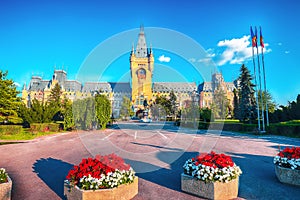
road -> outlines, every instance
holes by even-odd
[[[123,123],[115,124],[112,128],[101,131],[80,131],[68,133],[62,133],[14,144],[0,145],[1,158],[0,166],[6,168],[13,181],[12,199],[63,199],[63,181],[68,171],[74,164],[78,164],[82,158],[102,154],[115,153],[123,157],[134,168],[139,178],[139,193],[133,200],[152,199],[201,199],[185,193],[180,190],[180,176],[184,162],[189,158],[196,156],[200,152],[208,152],[212,150],[219,153],[225,153],[231,155],[236,164],[242,169],[243,173],[240,177],[239,199],[299,199],[300,193],[300,188],[279,183],[274,173],[273,157],[278,153],[278,145],[281,149],[287,146],[300,146],[300,140],[276,136],[257,136],[227,132],[215,131],[198,131],[180,127],[175,127],[170,123]]]

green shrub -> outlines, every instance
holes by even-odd
[[[300,127],[299,123],[278,123],[276,124],[270,124],[269,128],[268,126],[267,129],[267,133],[277,135],[287,136],[300,137]]]
[[[22,126],[18,125],[0,125],[0,135],[14,135],[22,133],[22,128],[23,130]]]
[[[52,123],[33,123],[31,124],[30,125],[30,132],[58,132],[60,129],[60,124]]]

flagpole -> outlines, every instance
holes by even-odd
[[[258,66],[259,78],[259,82],[260,98],[261,105],[262,113],[261,111],[262,120],[263,132],[265,132],[265,128],[264,115],[263,109],[264,107],[262,94],[261,85],[261,76],[260,63],[258,51],[258,47],[256,47],[257,53]],[[259,109],[259,106],[258,107]]]
[[[266,82],[265,70],[264,61],[264,53],[263,51],[264,47],[261,43],[262,60],[263,74],[264,80],[264,84],[265,100],[266,116],[267,126],[269,126],[269,122],[268,109],[267,95]],[[260,32],[261,36],[260,36],[262,39],[261,26],[260,28]],[[262,41],[261,42],[262,44]]]
[[[258,130],[260,133],[260,115],[258,101],[258,96],[257,85],[256,70],[255,62],[254,53],[254,48],[252,43],[252,54],[253,60],[254,72],[254,76],[256,91],[256,99],[257,107],[258,123]],[[252,27],[250,27],[251,31],[252,34]]]

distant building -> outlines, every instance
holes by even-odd
[[[154,55],[151,47],[147,47],[146,39],[143,26],[141,27],[136,48],[132,47],[130,58],[131,82],[89,82],[81,83],[75,80],[67,80],[67,72],[63,70],[55,70],[51,80],[43,80],[42,77],[36,76],[32,76],[31,80],[28,86],[24,85],[22,93],[23,100],[26,105],[30,106],[30,102],[35,98],[42,102],[46,102],[50,94],[50,92],[56,83],[60,85],[64,95],[72,101],[93,96],[96,94],[100,93],[107,96],[111,103],[113,116],[117,118],[120,116],[120,112],[123,96],[126,96],[131,99],[133,111],[137,113],[144,110],[145,101],[150,105],[159,96],[164,96],[168,98],[171,92],[174,92],[177,98],[176,104],[179,109],[187,106],[192,100],[193,95],[198,97],[195,103],[201,107],[210,107],[213,100],[213,96],[214,92],[217,87],[222,87],[226,93],[231,105],[233,106],[233,90],[235,87],[233,83],[224,81],[222,74],[218,73],[212,75],[212,82],[204,82],[198,86],[193,82],[188,83],[184,82],[153,82],[152,80],[154,73]]]
[[[220,88],[224,91],[225,95],[229,101],[230,107],[233,108],[233,104],[234,94],[233,92],[236,87],[234,83],[232,82],[225,82],[223,77],[221,73],[214,73],[216,74],[212,74],[212,81],[210,82],[205,82],[201,83],[198,87],[198,90],[200,98],[200,104],[199,104],[201,108],[205,108],[206,107],[210,108],[213,101],[214,94],[217,89]]]

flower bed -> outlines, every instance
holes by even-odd
[[[292,147],[290,148],[288,147],[281,151],[280,151],[274,159],[274,164],[285,168],[289,168],[293,169],[300,170],[300,147]]]
[[[70,170],[66,178],[67,178],[66,184],[70,186],[69,192],[73,191],[71,187],[79,189],[79,192],[77,191],[78,194],[85,190],[103,191],[101,195],[105,194],[106,196],[110,194],[112,195],[115,194],[119,195],[120,192],[115,192],[115,188],[125,191],[129,189],[124,189],[123,185],[132,185],[134,186],[130,189],[134,191],[128,191],[130,198],[132,198],[136,195],[138,191],[137,178],[133,169],[129,165],[125,163],[123,159],[114,154],[104,156],[98,155],[94,158],[83,159],[81,163]],[[65,189],[65,194],[70,197],[74,194],[68,193]],[[117,187],[121,185],[123,187]],[[107,189],[113,189],[109,191]],[[96,192],[92,193],[96,195]],[[115,197],[112,197],[113,200]]]
[[[236,198],[238,194],[238,178],[242,172],[240,168],[232,161],[231,157],[223,154],[217,154],[214,152],[207,154],[201,154],[194,158],[187,160],[183,167],[184,168],[184,172],[181,177],[181,187],[183,191],[197,195],[204,198],[213,199],[227,199]]]
[[[277,177],[280,182],[295,185],[300,186],[300,147],[288,147],[281,151],[280,151],[274,159],[275,169],[275,173]]]
[[[242,172],[240,168],[232,161],[231,157],[223,154],[217,154],[213,152],[209,153],[211,154],[202,154],[194,158],[187,160],[183,167],[184,169],[184,173],[188,175],[192,176],[198,179],[199,180],[207,182],[213,182],[217,181],[222,182],[227,182],[238,177]]]
[[[11,180],[4,168],[0,168],[0,199],[3,200],[10,200],[11,198],[12,181]]]

